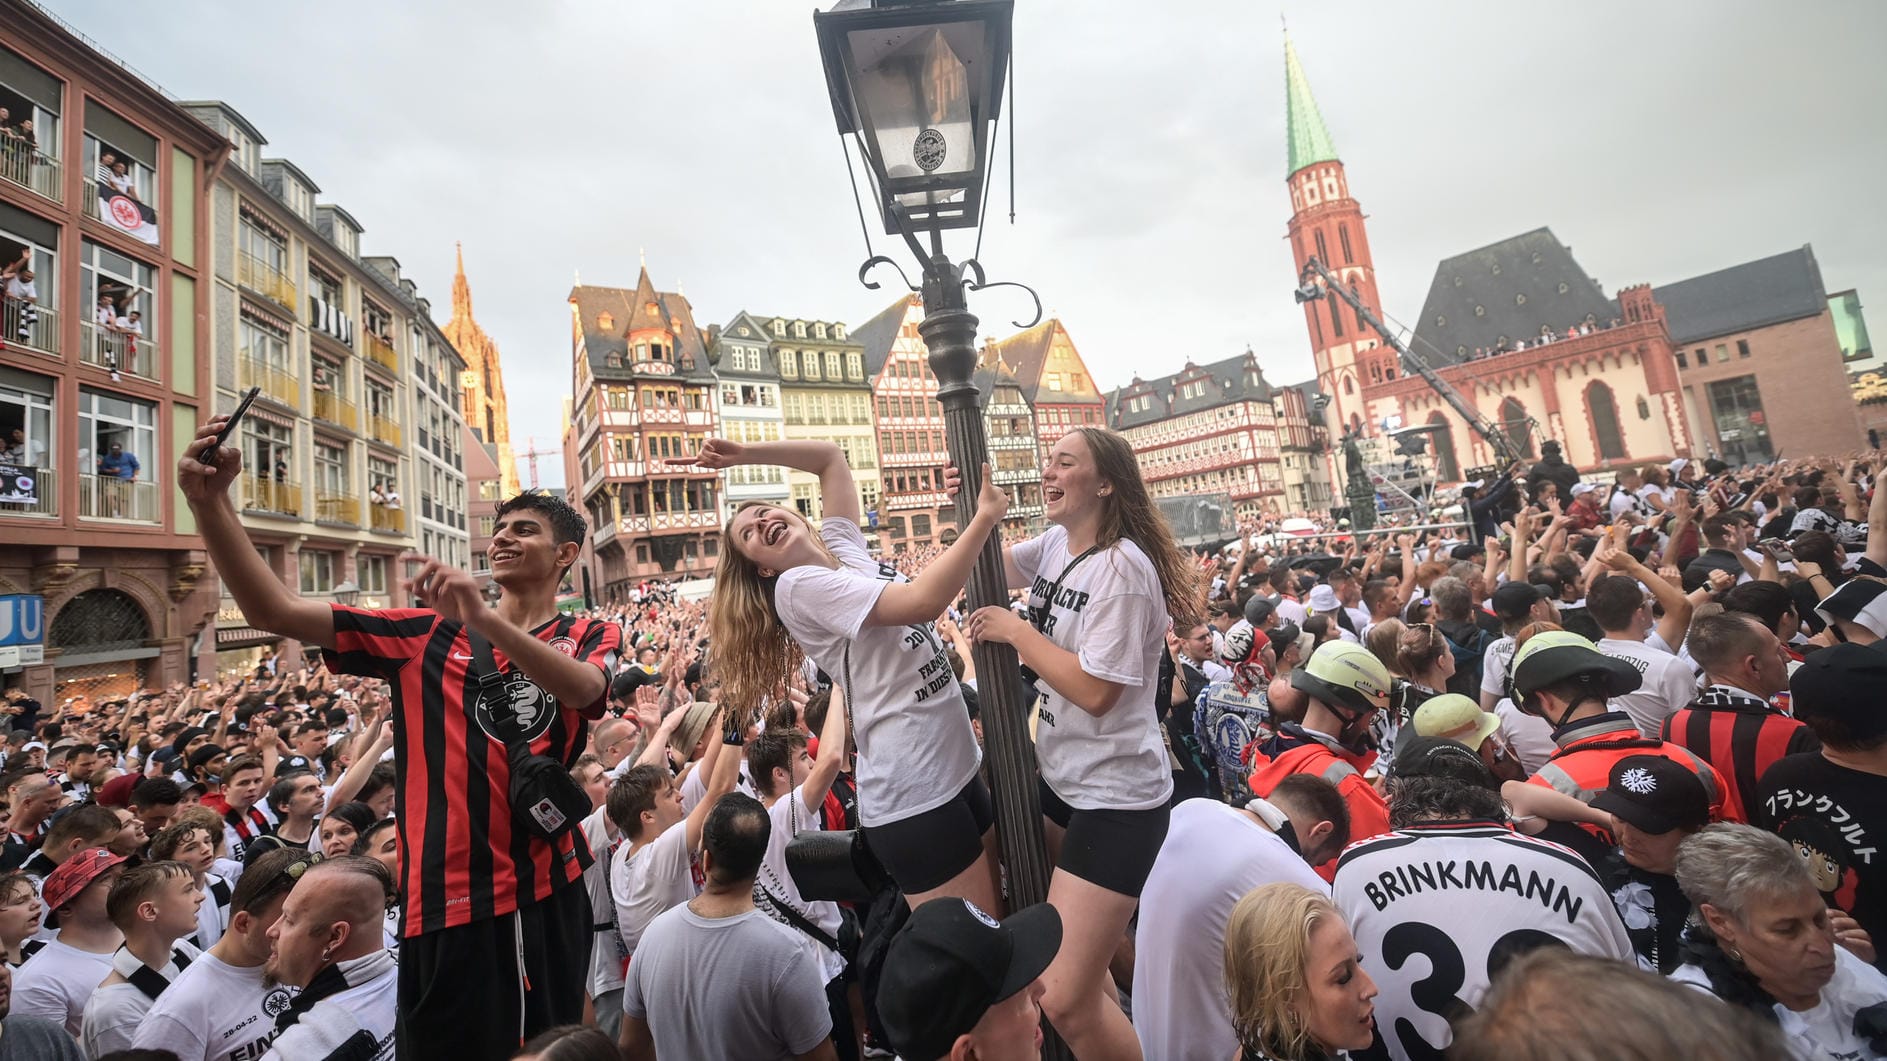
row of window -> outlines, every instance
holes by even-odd
[[[1704,347],[1698,347],[1690,358],[1683,349],[1675,352],[1676,365],[1679,369],[1700,368],[1710,362],[1709,351]],[[1738,339],[1735,343],[1738,359],[1746,359],[1751,357],[1751,350],[1747,339]],[[1726,363],[1731,359],[1727,344],[1719,343],[1715,345],[1715,362]]]
[[[866,424],[870,422],[870,407],[865,393],[803,393],[795,392],[785,395],[785,416],[788,421],[798,423]]]
[[[298,555],[300,591],[305,594],[326,594],[343,581],[344,554],[337,551],[302,548]],[[368,595],[388,593],[389,557],[361,553],[356,555],[353,581],[360,591]]]

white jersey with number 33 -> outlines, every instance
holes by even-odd
[[[1440,1061],[1451,1042],[1450,1021],[1479,1004],[1493,977],[1509,960],[1538,945],[1565,945],[1580,953],[1632,961],[1633,949],[1609,894],[1583,858],[1557,845],[1516,834],[1505,825],[1485,820],[1408,827],[1352,845],[1341,857],[1332,888],[1333,899],[1348,921],[1367,969],[1379,988],[1375,1012],[1378,1030],[1392,1057],[1414,1061]]]

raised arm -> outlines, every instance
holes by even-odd
[[[714,757],[701,799],[691,810],[685,821],[685,843],[691,853],[700,850],[707,816],[715,802],[722,796],[733,791],[742,758],[741,745],[726,745],[725,740],[725,721],[718,719],[709,726],[713,734],[710,739],[707,755]],[[744,744],[745,734],[740,732],[740,738]]]
[[[804,806],[817,807],[823,803],[846,759],[848,732],[848,713],[845,700],[846,692],[841,686],[834,685],[819,738],[818,754],[800,791]]]
[[[738,465],[777,465],[819,476],[824,516],[845,518],[856,524],[862,520],[858,496],[851,470],[838,446],[832,442],[804,440],[742,443],[716,438],[709,439],[697,456],[671,459],[666,463],[696,466],[716,470]]]
[[[1000,523],[1007,509],[1007,494],[993,483],[990,466],[986,462],[982,468],[982,483],[975,512],[969,524],[955,541],[908,583],[889,583],[881,592],[866,622],[874,626],[898,626],[930,622],[946,609],[963,590],[987,537]]]
[[[1868,536],[1864,554],[1866,558],[1883,567],[1887,567],[1887,465],[1883,465],[1882,469],[1875,474],[1873,495],[1869,503],[1868,514]]]
[[[1634,578],[1646,587],[1665,612],[1656,626],[1657,633],[1673,650],[1682,645],[1687,633],[1694,607],[1689,597],[1675,584],[1633,557],[1628,551],[1607,539],[1595,550],[1594,559],[1612,571]]]
[[[178,462],[178,484],[196,520],[212,562],[250,626],[310,644],[331,647],[334,641],[333,611],[328,604],[303,598],[292,592],[262,559],[249,538],[230,499],[228,490],[242,472],[242,457],[237,447],[216,445],[215,439],[228,417],[219,416],[202,425]]]
[[[361,790],[384,753],[393,746],[392,721],[380,721],[374,726],[370,742],[355,757],[329,794],[326,808],[331,809],[352,800]]]

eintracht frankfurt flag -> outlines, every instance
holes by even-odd
[[[154,245],[160,242],[156,215],[153,209],[123,194],[109,191],[101,191],[102,219],[108,224],[148,244]]]

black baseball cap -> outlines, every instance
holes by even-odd
[[[215,758],[226,754],[226,750],[214,743],[209,743],[201,746],[189,756],[188,764],[191,769],[196,769],[205,765]]]
[[[1609,773],[1607,787],[1592,798],[1590,806],[1607,812],[1646,833],[1661,834],[1680,828],[1699,829],[1709,821],[1709,798],[1701,780],[1690,768],[1671,759],[1656,755],[1633,755],[1616,760]]]
[[[1449,779],[1499,791],[1500,783],[1481,759],[1477,752],[1456,741],[1443,737],[1406,734],[1396,742],[1391,774],[1396,778],[1409,779],[1423,777]]]
[[[890,1044],[904,1061],[937,1061],[947,1056],[956,1038],[971,1031],[991,1007],[1029,987],[1046,970],[1060,948],[1063,924],[1055,908],[1042,902],[999,921],[964,899],[947,897],[930,900],[915,911],[889,944],[878,988],[877,1007]]]
[[[1493,591],[1490,602],[1494,615],[1505,622],[1516,622],[1527,615],[1535,603],[1546,598],[1539,587],[1525,582],[1510,581],[1502,584]]]
[[[1887,687],[1887,650],[1879,646],[1842,643],[1810,653],[1789,679],[1793,713],[1827,743],[1831,735],[1838,735],[1841,743],[1866,743],[1887,733],[1887,713],[1879,708],[1878,691]]]

